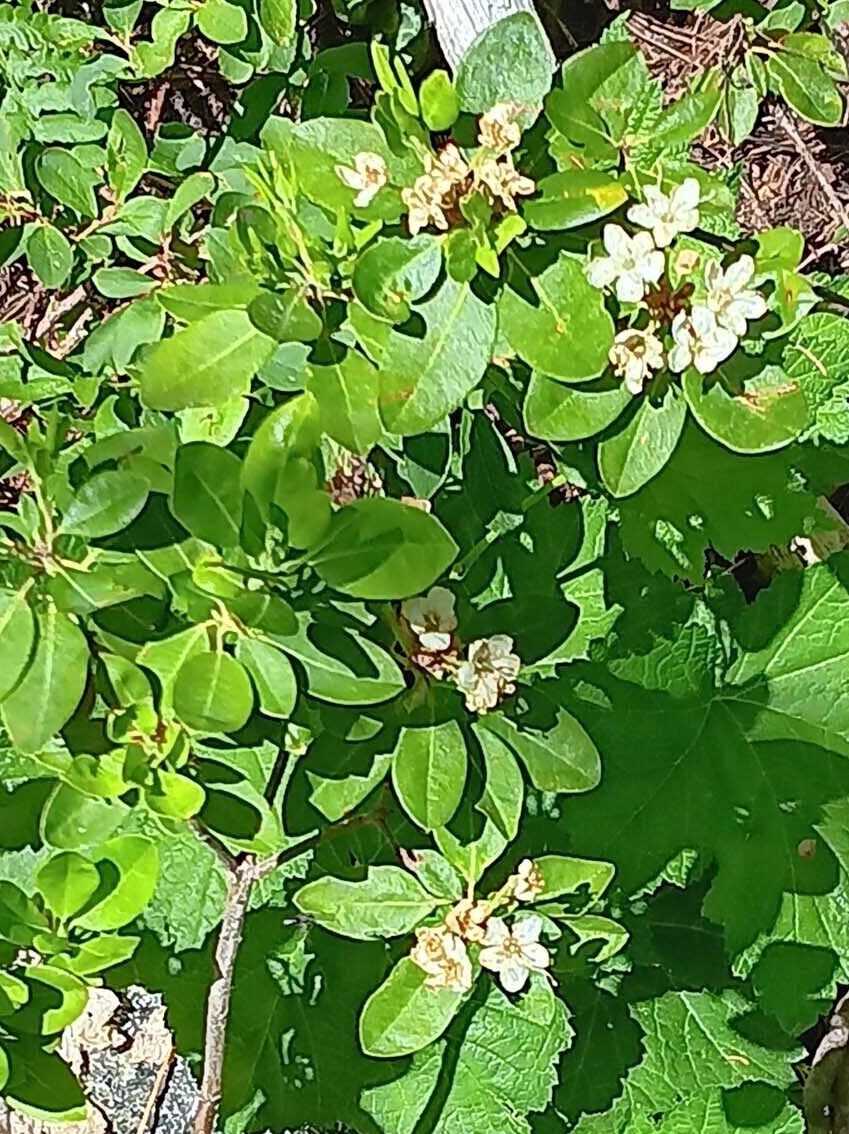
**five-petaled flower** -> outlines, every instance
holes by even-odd
[[[378,154],[365,151],[356,154],[353,160],[353,168],[340,164],[335,165],[335,172],[347,187],[358,192],[353,201],[356,207],[365,208],[370,204],[377,194],[388,183],[388,171],[385,160]]]
[[[513,102],[498,103],[480,117],[478,125],[478,140],[480,145],[489,150],[499,153],[505,153],[515,148],[521,140],[522,132],[518,122],[522,109],[521,105]]]
[[[464,694],[467,707],[473,712],[484,713],[496,707],[503,698],[515,691],[514,681],[521,667],[521,660],[513,651],[513,638],[498,634],[488,638],[478,640],[470,644],[466,660],[460,666],[456,675],[457,685]]]
[[[457,626],[457,619],[455,613],[455,596],[446,588],[437,586],[430,589],[426,596],[405,600],[401,607],[401,613],[415,635],[424,650],[432,652],[448,651],[452,644],[452,635]]]
[[[524,987],[531,971],[543,972],[549,966],[550,958],[547,950],[539,941],[543,920],[537,916],[530,916],[516,921],[510,929],[502,918],[491,917],[487,923],[486,936],[479,957],[481,966],[497,973],[501,986],[508,992],[518,992]]]
[[[531,859],[524,859],[518,864],[516,872],[512,879],[513,886],[512,891],[514,897],[521,902],[531,902],[536,900],[546,887],[541,871]]]
[[[658,248],[667,247],[678,234],[691,231],[699,225],[700,186],[696,178],[687,178],[668,195],[656,187],[646,186],[643,192],[647,203],[630,206],[627,214],[630,221],[650,231]]]
[[[609,358],[616,374],[624,378],[625,387],[634,395],[640,394],[646,381],[651,378],[653,372],[662,369],[665,363],[662,343],[650,329],[642,330],[630,328],[617,334],[609,353]]]
[[[602,289],[615,284],[616,295],[620,302],[639,302],[644,297],[647,283],[656,283],[664,273],[665,261],[664,254],[654,247],[651,234],[642,231],[631,237],[620,225],[606,224],[603,233],[603,242],[608,255],[591,260],[587,267],[587,278],[593,286]]]
[[[705,264],[704,275],[708,291],[706,303],[708,308],[715,314],[718,324],[739,337],[746,333],[748,321],[762,318],[767,310],[766,300],[759,292],[747,287],[755,273],[755,263],[751,256],[744,255],[724,271],[718,261],[710,260]]]
[[[689,313],[682,311],[675,317],[671,329],[674,345],[668,355],[668,367],[675,372],[680,372],[692,365],[702,374],[710,373],[736,349],[738,338],[733,332],[719,325],[715,313],[704,305],[696,304]]]
[[[443,926],[419,928],[416,932],[417,941],[410,954],[412,961],[427,974],[426,987],[432,990],[448,989],[457,992],[465,992],[472,987],[472,967],[465,944],[462,939]]]

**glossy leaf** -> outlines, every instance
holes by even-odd
[[[415,308],[415,313],[424,323],[424,334],[393,331],[378,362],[380,370],[380,414],[388,431],[405,435],[418,434],[434,426],[459,405],[465,397],[479,382],[490,359],[495,336],[496,319],[494,309],[477,298],[467,284],[446,280],[435,296]]]
[[[598,449],[599,470],[606,486],[615,497],[630,496],[660,472],[674,452],[683,428],[687,412],[687,403],[671,390],[657,406],[645,397],[622,430],[600,442]]]
[[[219,311],[190,324],[156,346],[147,356],[140,375],[141,398],[152,409],[177,410],[192,406],[214,405],[249,391],[251,380],[273,350],[273,340],[256,329],[245,311],[236,309]]]
[[[490,25],[475,39],[460,62],[456,83],[462,109],[476,113],[482,113],[498,103],[512,101],[532,107],[541,103],[551,84],[553,62],[550,48],[538,19],[529,12],[519,12],[507,16]]]
[[[240,637],[236,647],[235,656],[248,672],[253,683],[260,708],[268,716],[285,719],[290,716],[294,708],[298,691],[296,676],[287,656],[279,649],[257,638]]]
[[[242,508],[241,462],[234,454],[218,446],[204,442],[194,442],[180,447],[176,458],[171,508],[174,514],[191,534],[218,547],[233,547],[239,544]]]
[[[35,649],[28,668],[16,686],[0,706],[5,727],[15,745],[23,752],[37,752],[65,725],[79,703],[87,678],[89,651],[86,639],[76,624],[52,605],[43,612],[39,612],[36,622],[37,634]]]
[[[436,902],[409,873],[395,866],[374,866],[369,868],[364,882],[351,882],[328,876],[309,883],[298,891],[295,902],[299,910],[325,928],[343,936],[360,940],[397,936],[408,933],[434,909]]]
[[[204,732],[235,732],[247,722],[253,705],[253,691],[246,669],[231,656],[221,651],[199,653],[183,663],[177,673],[174,685],[174,707],[177,714],[189,727]]]
[[[93,538],[102,538],[127,526],[141,511],[148,497],[148,485],[144,478],[128,471],[111,470],[99,473],[83,484],[66,509],[62,521],[61,530],[67,533]]]
[[[321,578],[331,586],[354,597],[369,599],[399,599],[422,592],[444,572],[457,554],[457,545],[436,518],[414,507],[389,499],[376,497],[357,501],[334,514],[325,539],[311,555],[311,563]]]
[[[403,807],[414,821],[427,831],[447,824],[456,810],[462,796],[466,778],[467,758],[463,735],[456,721],[448,721],[441,724],[427,727],[402,729],[395,752],[392,767],[393,784]]]
[[[613,339],[613,323],[604,306],[602,294],[587,281],[583,262],[576,256],[562,254],[557,261],[541,274],[530,279],[536,302],[530,303],[509,286],[502,294],[499,306],[500,329],[519,356],[535,369],[546,375],[566,381],[581,382],[597,377],[607,365],[609,349]]]

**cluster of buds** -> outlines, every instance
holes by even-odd
[[[753,259],[745,254],[724,270],[718,261],[709,261],[704,268],[705,294],[692,303],[693,286],[686,286],[673,294],[666,279],[667,251],[679,234],[692,231],[699,225],[700,186],[696,179],[688,178],[668,195],[651,185],[644,190],[645,202],[630,207],[627,218],[642,230],[631,235],[618,224],[606,224],[603,234],[605,254],[590,260],[586,274],[593,287],[612,290],[621,303],[633,304],[650,315],[646,326],[625,328],[616,335],[609,357],[615,372],[623,378],[627,390],[636,395],[642,392],[647,381],[664,368],[678,373],[692,366],[701,374],[711,373],[734,352],[741,337],[746,334],[748,322],[762,318],[768,308],[764,296],[749,286],[756,270]],[[679,272],[690,273],[698,266],[699,258],[691,249],[682,249],[674,261]],[[663,323],[670,323],[671,346],[667,349],[661,334]]]
[[[515,682],[521,667],[521,660],[513,651],[513,638],[500,634],[470,642],[464,659],[460,655],[460,643],[456,635],[457,623],[454,594],[445,587],[432,587],[427,595],[407,600],[401,605],[401,614],[414,638],[411,661],[437,678],[453,680],[464,695],[469,710],[481,714],[497,707],[500,702],[515,691]]]
[[[548,951],[539,941],[543,926],[542,918],[532,915],[513,920],[511,926],[494,912],[500,905],[507,904],[513,909],[518,903],[535,901],[543,891],[544,883],[540,872],[531,860],[523,860],[501,889],[488,900],[463,899],[452,907],[440,925],[418,928],[410,958],[427,976],[424,986],[433,991],[444,989],[462,993],[471,989],[474,979],[474,960],[483,968],[495,973],[504,991],[515,993],[524,987],[532,972],[545,972],[551,963]]]

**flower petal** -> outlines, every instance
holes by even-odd
[[[668,211],[670,203],[670,199],[658,186],[646,185],[643,190],[643,194],[651,210],[654,214],[656,218]]]
[[[530,943],[537,942],[541,933],[543,924],[542,920],[539,916],[534,915],[517,920],[514,924],[512,934],[514,938],[520,945],[524,946]]]
[[[653,236],[658,248],[665,248],[670,245],[680,230],[679,226],[675,221],[669,220],[662,220],[657,222],[653,229]]]
[[[527,982],[529,975],[529,970],[521,965],[516,963],[511,963],[499,971],[499,980],[505,991],[513,993],[520,991]]]
[[[610,256],[616,260],[624,260],[630,256],[632,242],[626,231],[620,225],[606,224],[603,230],[603,243]]]
[[[654,225],[657,219],[653,210],[648,206],[644,204],[635,204],[628,209],[627,214],[628,219],[634,224],[647,229],[651,229]]]
[[[490,917],[486,926],[486,933],[484,941],[485,946],[499,946],[509,939],[510,935],[510,931],[507,925],[503,919],[498,917]],[[481,956],[488,950],[482,950]]]
[[[619,276],[616,285],[616,295],[619,301],[637,303],[642,299],[645,292],[645,287],[643,279],[639,272],[633,271]]]
[[[437,631],[430,631],[418,634],[418,638],[421,645],[425,650],[432,652],[443,652],[449,649],[451,642],[451,634]]]
[[[721,286],[723,273],[719,261],[711,259],[706,261],[704,268],[704,275],[705,283],[709,291],[711,291]]]
[[[717,321],[714,312],[707,307],[701,304],[695,304],[690,313],[690,319],[695,333],[698,338],[704,338],[716,330],[717,326]]]
[[[675,373],[680,373],[687,369],[691,363],[692,359],[692,355],[690,347],[687,343],[678,342],[673,347],[668,354],[667,361],[668,368]]]
[[[754,275],[755,266],[754,261],[750,255],[743,255],[734,263],[729,266],[725,274],[725,285],[731,292],[736,293],[744,289]]]
[[[548,950],[541,944],[537,942],[532,942],[523,947],[522,951],[523,959],[530,968],[541,969],[547,968],[550,964],[550,956]]]
[[[739,313],[745,320],[755,320],[763,317],[767,310],[766,300],[761,294],[755,291],[747,290],[739,293],[727,308]]]
[[[650,253],[643,261],[641,265],[642,273],[644,279],[650,282],[657,282],[663,274],[665,267],[665,258],[663,252],[658,250]]]
[[[492,971],[500,971],[504,964],[504,954],[500,947],[494,946],[481,948],[478,959],[482,967]]]
[[[652,234],[648,232],[638,232],[633,236],[631,252],[635,260],[641,261],[655,252],[655,244]]]
[[[600,257],[590,261],[586,268],[586,276],[591,285],[600,289],[608,287],[615,279],[617,275],[617,266],[611,257]]]
[[[688,176],[673,192],[671,198],[672,211],[691,210],[696,209],[700,202],[700,185],[697,179]]]
[[[635,356],[631,356],[625,364],[623,376],[626,388],[633,394],[638,396],[642,391],[644,382],[647,375],[647,368],[642,360]]]
[[[356,170],[338,163],[334,168],[337,175],[344,184],[351,189],[360,190],[364,187],[364,179],[362,174]]]

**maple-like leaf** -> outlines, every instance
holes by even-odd
[[[715,875],[703,909],[709,918],[724,924],[727,947],[735,954],[774,924],[785,891],[806,893],[812,866],[797,848],[811,835],[825,805],[849,793],[849,765],[844,756],[849,735],[849,698],[843,677],[849,644],[849,597],[841,577],[849,567],[848,558],[778,581],[739,620],[735,629],[744,647],[729,667],[717,627],[696,617],[673,640],[658,642],[649,652],[571,670],[574,701],[570,705],[602,753],[603,777],[598,789],[564,804],[565,823],[577,853],[607,858],[616,864],[619,884],[631,893],[646,885],[683,849],[692,848],[714,864]]]
[[[496,1131],[500,1134],[531,1134],[526,1115],[546,1107],[557,1078],[556,1060],[573,1036],[565,1005],[541,978],[519,999],[510,999],[492,983],[484,1001],[465,1017],[460,1017],[445,1041],[416,1055],[402,1077],[365,1092],[360,1102],[388,1134],[410,1134],[427,1115],[423,1127],[437,1134]]]
[[[709,1134],[730,1134],[742,1126],[729,1118],[726,1092],[753,1083],[784,1089],[796,1080],[791,1063],[801,1052],[767,1048],[750,1039],[733,1025],[752,1005],[736,992],[714,993],[677,991],[633,1005],[629,1011],[643,1031],[644,1058],[626,1076],[623,1092],[606,1113],[584,1116],[575,1127],[575,1134],[686,1134],[699,1131]],[[795,1134],[803,1129],[799,1114],[782,1105],[779,1090],[775,1090],[777,1112],[771,1120],[749,1126],[761,1134]]]

